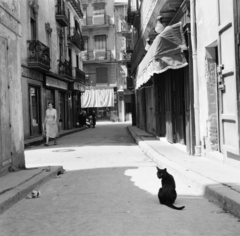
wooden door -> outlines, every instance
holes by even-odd
[[[61,129],[63,129],[64,131],[65,127],[65,93],[61,92],[59,92],[59,109],[58,120],[60,124],[61,122]],[[79,112],[78,113],[79,115]]]
[[[155,76],[155,85],[156,103],[156,131],[158,136],[161,137],[165,137],[166,135],[166,120],[165,101],[165,93],[166,95],[165,86],[165,77],[160,74],[159,74]]]
[[[172,100],[172,79],[169,71],[166,71],[165,75],[166,77],[166,85],[165,83],[166,89],[166,100],[165,98],[166,106],[166,137],[169,142],[172,143],[174,142],[173,128],[172,105],[173,107]]]
[[[11,125],[10,104],[10,96],[9,92],[10,86],[9,87],[8,69],[7,71],[8,65],[8,44],[7,39],[4,38],[0,36],[0,72],[1,76],[0,83],[0,166],[0,170],[10,163],[11,163]]]
[[[175,133],[175,142],[183,144],[185,144],[185,119],[184,96],[184,72],[183,74],[184,69],[173,70],[172,72],[174,83],[174,95],[175,93],[174,100],[174,104],[175,104],[174,108],[175,120],[174,125],[175,125],[174,129]]]
[[[218,44],[219,54],[218,79],[219,101],[220,101],[219,112],[220,136],[220,150],[224,155],[225,157],[233,155],[239,155],[239,136],[237,100],[237,86],[236,63],[235,50],[236,52],[235,43],[234,20],[234,4],[233,0],[218,0],[218,32],[219,40]],[[235,156],[239,159],[239,156]]]

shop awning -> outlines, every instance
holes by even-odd
[[[180,21],[179,23],[166,27],[163,32],[158,35],[154,40],[152,44],[147,53],[139,65],[137,69],[136,78],[136,90],[149,80],[154,73],[161,73],[169,69],[178,69],[187,66],[188,64],[184,55],[183,50],[187,49],[182,29],[182,24]]]
[[[114,107],[114,89],[112,88],[96,88],[98,89],[92,88],[94,89],[86,89],[84,94],[81,97],[81,104],[82,108],[101,107]]]

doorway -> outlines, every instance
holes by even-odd
[[[33,86],[29,86],[29,110],[30,132],[30,136],[35,136],[41,134],[41,124],[40,105],[40,88],[38,87]]]
[[[59,92],[59,126],[60,130],[64,130],[65,128],[65,93],[61,92]]]

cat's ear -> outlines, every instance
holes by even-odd
[[[165,168],[164,170],[166,173],[167,169],[167,168]]]
[[[159,166],[156,166],[157,170],[161,170],[157,167]]]

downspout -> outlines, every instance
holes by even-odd
[[[196,37],[195,18],[195,0],[190,0],[190,4],[191,22],[191,37],[192,49],[193,69],[193,74],[194,94],[194,103],[195,123],[195,142],[196,140],[195,147],[195,155],[197,156],[201,156],[201,150],[200,131],[200,119],[199,100],[199,85],[197,67],[197,56],[196,41]]]

